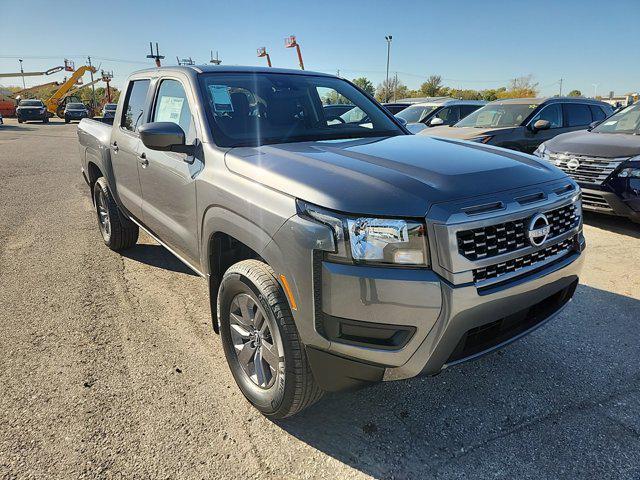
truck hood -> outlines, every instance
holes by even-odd
[[[418,135],[433,136],[439,137],[463,139],[467,140],[476,137],[486,135],[493,135],[499,133],[508,133],[518,127],[488,128],[460,127],[445,126],[426,128],[418,133]]]
[[[546,142],[545,145],[551,152],[570,153],[577,155],[583,155],[612,158],[619,157],[628,157],[640,155],[640,135],[626,134],[597,133],[585,130],[562,134]]]
[[[321,141],[234,148],[226,153],[226,165],[233,172],[297,198],[331,209],[352,213],[417,217],[423,216],[434,203],[493,193],[559,179],[566,176],[562,171],[531,156],[480,144],[409,135],[394,137],[331,141]]]

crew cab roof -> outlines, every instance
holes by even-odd
[[[132,75],[151,73],[160,73],[181,72],[189,74],[214,73],[263,73],[290,74],[314,76],[319,76],[334,77],[329,74],[304,70],[276,68],[271,67],[222,65],[194,65],[190,66],[176,66],[158,67],[135,71]]]

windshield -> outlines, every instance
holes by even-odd
[[[68,109],[83,109],[85,108],[84,104],[80,103],[70,103],[65,107]]]
[[[428,114],[435,110],[438,106],[423,106],[415,105],[406,108],[395,115],[397,117],[403,119],[408,123],[416,123],[420,122],[426,118]]]
[[[402,129],[389,118],[388,114],[357,89],[347,82],[337,78],[320,76],[268,73],[236,73],[222,74],[201,74],[201,84],[206,100],[206,110],[212,124],[214,138],[217,145],[226,147],[245,146],[306,141],[403,135]],[[350,104],[355,107],[340,117],[325,112],[324,105]]]
[[[630,106],[608,118],[592,130],[593,132],[602,133],[636,134],[640,134],[640,104],[636,104],[631,106]]]
[[[44,105],[43,104],[41,101],[37,100],[22,100],[21,102],[20,100],[19,106],[32,106],[30,107],[36,106],[40,107]]]
[[[506,127],[513,127],[521,125],[524,121],[538,106],[538,104],[516,104],[492,103],[480,108],[455,124],[455,127],[495,128]]]

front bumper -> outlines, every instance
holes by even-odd
[[[42,113],[34,112],[20,112],[16,114],[16,115],[18,119],[25,121],[39,120],[43,120],[48,117],[48,113],[46,112]]]
[[[625,202],[621,196],[613,192],[603,189],[598,189],[582,187],[583,199],[583,209],[586,210],[609,215],[622,216],[627,217],[635,222],[640,223],[640,212],[633,209]]]
[[[334,263],[324,260],[323,250],[332,250],[333,241],[330,230],[325,226],[296,215],[288,219],[262,254],[278,274],[285,274],[291,281],[298,309],[292,313],[316,379],[324,390],[343,390],[374,381],[407,378],[423,374],[433,375],[450,365],[471,359],[500,347],[530,332],[554,316],[572,297],[582,267],[585,243],[580,223],[557,235],[546,245],[537,249],[531,246],[487,259],[470,261],[457,253],[457,246],[449,244],[459,230],[531,217],[537,212],[556,212],[577,201],[577,185],[562,181],[495,195],[501,206],[498,211],[475,215],[469,220],[467,203],[487,204],[484,199],[472,199],[434,207],[427,218],[433,269],[390,268]],[[491,276],[475,275],[491,262],[508,266]],[[531,255],[537,259],[529,265]]]

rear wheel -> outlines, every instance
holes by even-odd
[[[123,250],[134,246],[137,242],[139,231],[139,227],[121,213],[108,188],[104,177],[100,177],[95,183],[93,193],[94,203],[99,226],[104,242],[109,248],[115,251]]]
[[[23,120],[19,118],[18,117],[18,122],[19,124],[23,123]]]
[[[284,418],[295,414],[319,400],[323,393],[316,383],[310,368],[304,347],[299,338],[288,303],[271,267],[259,260],[244,260],[229,268],[222,279],[217,298],[221,339],[229,367],[242,393],[262,414],[274,418]]]

